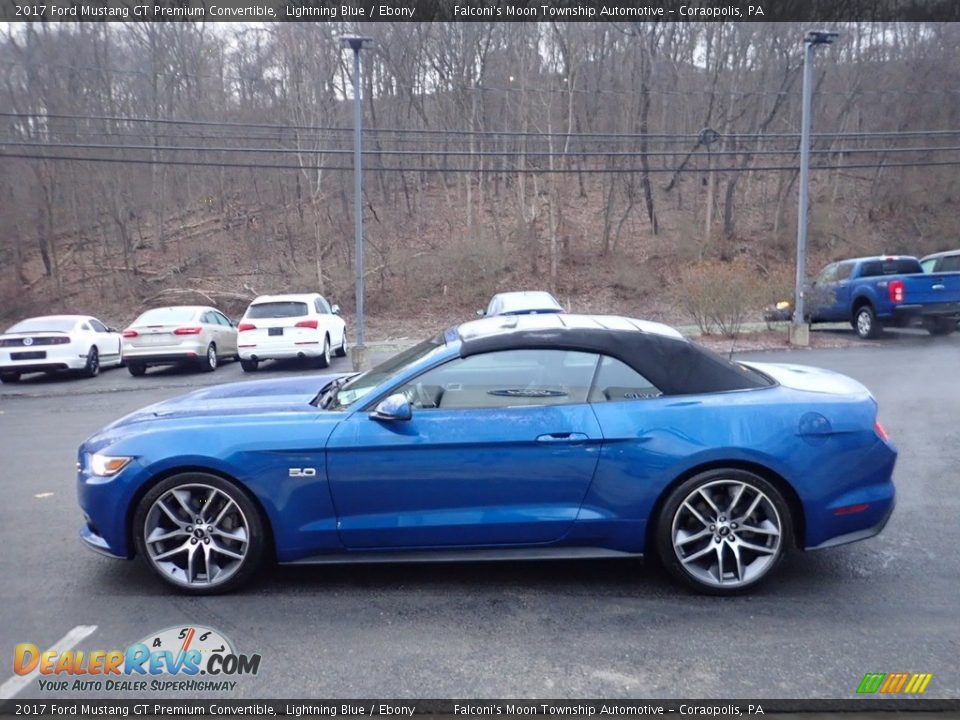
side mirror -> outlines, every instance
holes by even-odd
[[[485,315],[485,311],[483,310],[477,310],[476,312],[477,316],[482,317]]]
[[[107,326],[107,331],[111,333],[120,333],[120,330],[112,326]]]
[[[334,315],[339,315],[340,313],[340,309],[339,305],[335,304],[331,306],[331,313]]]
[[[399,393],[390,396],[386,398],[378,404],[375,410],[370,413],[370,418],[375,420],[388,421],[407,421],[412,419],[412,412],[410,403],[405,395]]]

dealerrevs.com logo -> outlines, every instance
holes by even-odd
[[[905,694],[910,695],[923,693],[934,676],[929,673],[894,672],[896,673],[867,673],[860,682],[856,692],[860,694]]]
[[[14,670],[19,676],[39,672],[39,690],[53,692],[82,691],[142,692],[147,691],[233,691],[237,684],[236,676],[256,675],[260,669],[261,655],[236,653],[233,645],[224,635],[213,629],[200,626],[167,628],[123,649],[97,650],[40,651],[35,643],[21,643],[15,647]]]

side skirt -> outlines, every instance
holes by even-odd
[[[550,547],[548,548],[505,548],[375,551],[349,551],[333,554],[323,554],[281,563],[285,565],[379,563],[467,562],[486,561],[527,561],[593,559],[612,558],[643,558],[643,553],[632,553],[604,548],[580,547]]]

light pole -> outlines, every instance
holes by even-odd
[[[355,257],[356,279],[355,295],[356,305],[356,342],[352,350],[352,364],[355,371],[366,370],[367,363],[366,350],[364,342],[364,312],[363,308],[364,288],[363,218],[362,207],[362,94],[360,52],[373,42],[373,38],[353,35],[340,37],[340,46],[353,50],[354,120],[354,198],[355,228]]]
[[[819,45],[831,44],[839,33],[831,31],[809,31],[805,38],[805,50],[803,71],[799,195],[795,298],[793,322],[790,335],[791,342],[798,345],[809,345],[809,327],[805,321],[804,298],[806,278],[806,249],[809,195],[809,173],[810,137],[814,49]]]

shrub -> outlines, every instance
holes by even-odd
[[[728,263],[720,262],[706,262],[691,266],[681,271],[678,283],[674,286],[672,294],[676,303],[686,311],[703,334],[717,333],[732,338],[737,337],[745,320],[757,313],[762,294],[762,284],[755,269],[741,261]]]

